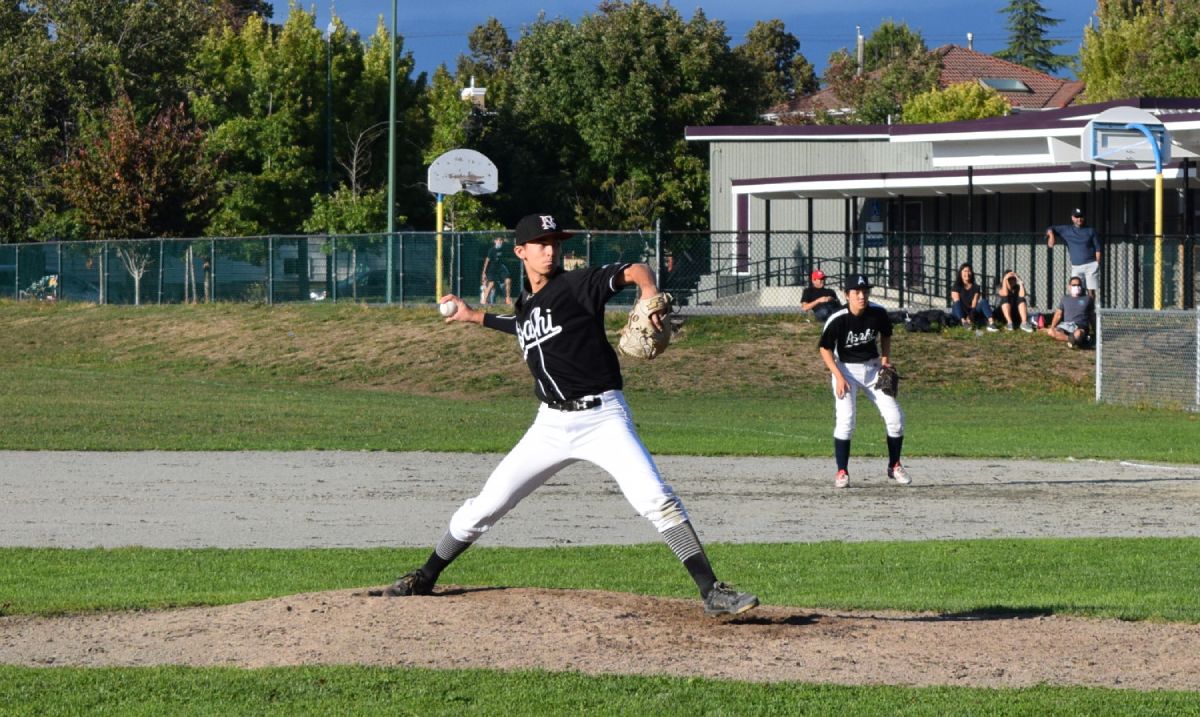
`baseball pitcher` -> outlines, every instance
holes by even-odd
[[[611,473],[631,505],[653,525],[690,574],[699,589],[707,615],[736,615],[756,607],[758,598],[718,581],[680,499],[664,480],[638,434],[622,391],[623,381],[618,358],[604,331],[604,305],[627,285],[636,284],[644,300],[660,295],[654,274],[646,264],[622,263],[564,271],[561,267],[561,241],[572,234],[561,230],[551,214],[532,214],[517,223],[514,253],[524,263],[525,285],[511,315],[497,315],[475,310],[454,294],[441,298],[457,306],[446,322],[470,322],[514,335],[533,378],[533,390],[541,404],[531,428],[491,473],[479,494],[467,500],[451,517],[448,528],[423,566],[400,577],[392,586],[373,594],[392,596],[429,595],[443,570],[524,498],[565,466],[583,459]],[[670,301],[652,303],[657,307],[648,319],[661,331],[667,323]]]

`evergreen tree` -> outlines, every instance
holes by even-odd
[[[1065,41],[1047,38],[1047,31],[1063,21],[1049,17],[1040,0],[1011,0],[1000,12],[1008,15],[1007,26],[1010,33],[1008,47],[994,54],[995,56],[1048,74],[1052,74],[1071,65],[1073,56],[1056,54],[1054,50]]]
[[[794,35],[786,31],[782,21],[777,19],[769,21],[758,21],[747,34],[745,42],[734,49],[735,56],[746,65],[746,75],[749,81],[757,79],[761,80],[756,90],[758,97],[752,100],[760,111],[775,104],[815,91],[819,85],[813,66],[800,51],[800,42]]]

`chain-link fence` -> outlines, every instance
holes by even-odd
[[[219,301],[276,303],[302,301],[346,301],[408,304],[433,302],[437,286],[436,258],[439,240],[442,245],[442,290],[478,299],[484,260],[498,235],[506,241],[499,255],[500,273],[510,276],[517,292],[523,280],[522,268],[513,253],[510,232],[481,232],[477,233],[414,234],[337,236],[287,236],[244,238],[168,239],[60,243],[56,242],[0,245],[0,298],[83,301],[110,304],[158,304]],[[569,267],[626,260],[652,262],[656,253],[653,233],[582,233],[563,243],[564,264]],[[633,303],[631,288],[616,299],[617,303]]]
[[[949,305],[950,288],[961,263],[972,263],[981,286],[994,293],[1004,272],[1014,270],[1025,280],[1030,308],[1050,312],[1066,292],[1071,269],[1065,248],[1048,248],[1044,235],[1025,233],[930,233],[806,232],[664,232],[659,241],[666,264],[675,270],[662,273],[676,297],[682,296],[697,310],[795,310],[812,269],[821,268],[829,277],[827,285],[838,290],[850,272],[864,272],[878,288],[872,298],[886,305],[913,308],[943,308]],[[1197,306],[1197,243],[1194,236],[1165,236],[1157,260],[1153,236],[1113,237],[1103,242],[1098,305],[1129,308],[1153,307],[1156,266],[1161,266],[1163,308],[1191,308]]]
[[[1096,400],[1111,403],[1200,410],[1200,311],[1100,309],[1097,313],[1098,322],[1096,348]]]
[[[1044,237],[1021,234],[806,232],[623,232],[581,231],[563,244],[564,266],[597,265],[618,261],[645,261],[657,270],[662,288],[673,293],[683,310],[695,313],[795,311],[812,269],[821,268],[830,278],[827,285],[839,290],[847,274],[862,271],[879,287],[872,297],[884,305],[912,308],[948,307],[950,286],[961,262],[972,262],[981,285],[994,292],[999,277],[1010,268],[1025,278],[1031,309],[1050,312],[1065,292],[1070,269],[1065,249],[1047,247]],[[247,301],[270,303],[302,301],[347,301],[407,304],[433,302],[437,287],[438,234],[426,232],[383,235],[170,239],[0,245],[0,298],[88,301],[115,304]],[[1112,237],[1104,242],[1099,306],[1122,308],[1154,307],[1155,276],[1161,266],[1163,307],[1188,309],[1197,306],[1197,243],[1194,236],[1167,236],[1158,252],[1152,236]],[[509,232],[448,232],[440,235],[443,290],[479,300],[484,262],[497,237],[503,239],[497,275],[510,277],[515,295],[523,280]],[[618,305],[633,303],[632,288],[613,301]],[[503,300],[503,286],[497,286],[495,299]]]

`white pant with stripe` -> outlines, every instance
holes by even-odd
[[[473,543],[522,500],[563,468],[578,461],[591,462],[611,474],[629,502],[638,513],[652,522],[660,533],[689,519],[682,503],[662,478],[653,459],[636,433],[629,408],[620,390],[600,393],[601,405],[591,409],[571,412],[556,410],[542,404],[533,424],[519,442],[494,469],[478,495],[466,501],[451,518],[449,532],[455,540]]]

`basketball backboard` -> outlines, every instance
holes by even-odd
[[[1156,166],[1156,160],[1163,165],[1170,161],[1171,142],[1167,130],[1161,121],[1151,113],[1138,108],[1121,106],[1108,109],[1095,117],[1085,126],[1081,139],[1081,159],[1088,163],[1111,167],[1119,163],[1133,163],[1139,166]]]
[[[434,160],[428,168],[427,185],[430,192],[435,194],[452,195],[462,191],[475,195],[494,193],[498,188],[498,174],[496,166],[484,155],[474,150],[466,149],[455,149],[442,154]]]

